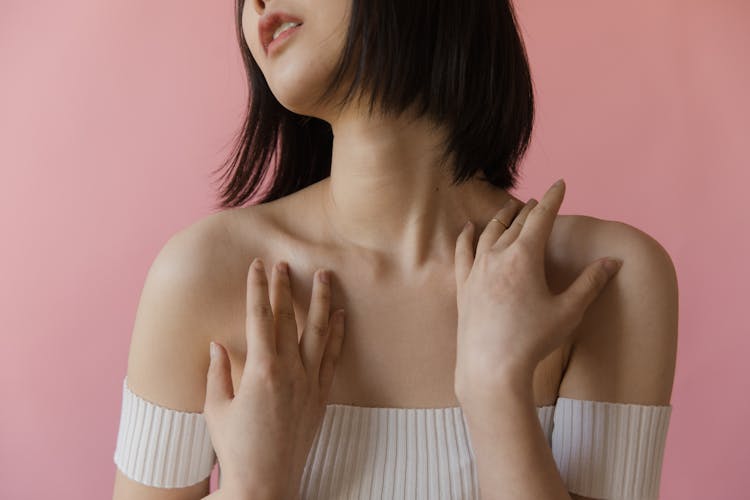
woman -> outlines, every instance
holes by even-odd
[[[517,166],[530,139],[533,120],[533,94],[528,63],[510,3],[494,1],[368,2],[338,0],[286,3],[256,1],[237,3],[238,32],[251,88],[249,113],[222,192],[222,209],[174,235],[155,259],[144,286],[132,338],[115,459],[115,498],[200,498],[208,493],[208,478],[215,459],[220,462],[220,486],[212,498],[480,498],[522,498],[656,498],[669,416],[677,337],[677,282],[670,256],[652,237],[624,223],[558,213],[566,189],[563,182],[524,204],[505,191],[516,184]],[[279,162],[267,193],[260,189],[273,157]],[[209,367],[208,341],[218,346]],[[607,256],[625,264],[606,268]],[[258,192],[260,202],[241,207]]]

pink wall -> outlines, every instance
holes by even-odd
[[[209,173],[223,158],[243,111],[245,90],[233,29],[232,2],[162,1],[111,1],[29,2],[6,0],[0,4],[0,224],[0,314],[6,347],[0,351],[0,498],[102,499],[110,497],[115,469],[112,463],[132,321],[145,274],[156,253],[170,235],[211,211],[213,193]],[[746,364],[750,343],[746,304],[750,291],[747,191],[750,130],[750,68],[746,53],[750,43],[750,4],[743,0],[641,2],[555,2],[521,1],[517,3],[537,87],[538,120],[519,196],[540,195],[552,180],[563,176],[569,185],[562,213],[578,213],[627,222],[653,235],[672,255],[680,282],[680,346],[662,483],[662,499],[748,498],[750,400],[741,383],[750,377]]]

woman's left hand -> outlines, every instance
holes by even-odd
[[[555,295],[551,293],[546,281],[544,263],[546,245],[565,192],[565,182],[552,185],[539,203],[533,198],[517,213],[523,204],[513,198],[494,216],[510,226],[507,230],[503,224],[490,220],[479,238],[475,257],[473,224],[465,226],[457,240],[455,256],[458,316],[457,347],[454,390],[461,403],[480,400],[508,384],[509,379],[531,380],[537,364],[563,343],[580,322],[586,309],[601,292],[620,266],[606,267],[606,258],[591,263],[565,292]]]

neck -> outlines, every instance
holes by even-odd
[[[341,117],[331,124],[334,136],[330,177],[321,182],[323,212],[335,240],[352,251],[375,253],[385,259],[398,260],[397,265],[404,268],[417,268],[434,261],[453,262],[456,239],[464,223],[469,219],[483,222],[494,214],[486,212],[511,196],[501,190],[476,179],[455,186],[451,185],[452,164],[439,165],[439,131],[426,122],[403,118]]]

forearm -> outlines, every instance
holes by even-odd
[[[225,477],[220,466],[217,485],[217,489],[201,499],[216,500],[299,500],[298,488],[293,487],[293,481],[289,480],[285,483],[280,479],[272,481],[252,480],[246,476],[241,479],[233,479]],[[294,484],[299,484],[297,480]]]
[[[475,397],[472,405],[464,411],[475,457],[482,500],[528,499],[541,500],[572,500],[562,479],[540,423],[533,397],[533,376],[508,378],[508,382],[502,390],[480,400]]]
[[[219,488],[201,499],[203,500],[280,500],[284,498],[284,496],[275,495],[271,493],[263,493],[259,492],[255,493],[232,491],[228,489]]]
[[[234,495],[226,490],[218,489],[201,499],[203,500],[245,500],[245,497],[241,496],[239,498],[236,494]]]
[[[215,491],[204,497],[202,500],[294,500],[298,500],[298,496],[287,493],[280,487],[273,487],[267,484],[262,487],[252,488],[237,488],[226,484],[222,485],[219,481],[219,486]]]

